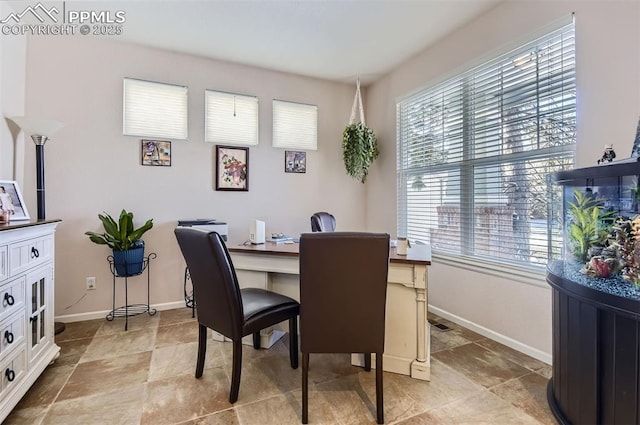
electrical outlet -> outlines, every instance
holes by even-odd
[[[87,277],[86,280],[86,289],[89,290],[95,290],[96,288],[96,278],[94,277]]]

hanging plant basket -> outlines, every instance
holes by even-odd
[[[376,136],[372,130],[361,122],[348,125],[343,132],[343,157],[347,174],[357,179],[363,183],[365,183],[369,168],[374,159],[378,157],[379,153]]]
[[[368,128],[365,123],[363,106],[360,91],[360,83],[358,78],[356,92],[349,122],[343,133],[343,158],[347,174],[353,177],[363,183],[365,183],[368,174],[369,168],[374,159],[378,157],[379,153],[376,137],[372,129]],[[359,104],[360,122],[355,123],[356,108]]]

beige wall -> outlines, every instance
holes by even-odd
[[[91,243],[83,233],[87,230],[100,230],[97,214],[104,211],[117,215],[122,207],[133,211],[139,225],[147,218],[154,218],[155,227],[144,237],[148,252],[156,252],[159,258],[152,264],[151,304],[161,304],[181,301],[184,264],[173,234],[177,219],[210,217],[228,222],[233,241],[246,241],[251,219],[265,219],[267,234],[275,231],[295,235],[310,230],[309,216],[317,210],[329,210],[336,216],[339,229],[365,229],[365,190],[363,185],[348,177],[342,169],[341,133],[348,120],[355,87],[351,86],[227,63],[89,37],[33,37],[28,39],[26,113],[61,120],[66,126],[45,145],[47,218],[61,218],[56,241],[56,317],[111,309],[112,283],[106,260],[109,249]],[[122,77],[132,77],[189,86],[189,141],[172,141],[172,167],[140,166],[140,138],[122,136]],[[259,96],[260,145],[250,148],[249,192],[219,192],[214,190],[213,178],[214,146],[204,142],[204,92],[207,88]],[[271,148],[271,102],[273,98],[319,105],[318,151],[307,153],[307,174],[284,174],[284,150]],[[27,174],[23,187],[31,213],[35,214],[35,177]],[[130,301],[141,300],[144,280],[138,278],[130,282]],[[97,290],[86,292],[84,283],[87,276],[97,276]],[[33,170],[34,152],[27,148],[25,169]]]
[[[25,74],[26,36],[9,36],[1,35],[0,40],[0,176],[0,180],[16,180],[22,185],[24,159],[23,155],[24,149],[24,136],[15,134],[19,131],[14,124],[7,121],[4,117],[24,115]],[[5,2],[0,2],[0,16],[6,16],[13,11]]]
[[[382,152],[369,175],[366,188],[345,176],[341,165],[340,134],[349,116],[354,87],[350,86],[129,45],[92,37],[29,37],[25,70],[24,45],[1,43],[0,91],[3,116],[24,112],[62,120],[67,125],[46,145],[47,217],[61,218],[56,245],[56,315],[71,318],[111,308],[111,278],[106,265],[107,249],[91,244],[82,232],[98,228],[97,212],[117,213],[123,207],[134,211],[138,220],[153,216],[156,226],[145,238],[149,250],[159,254],[153,267],[151,303],[158,304],[179,302],[182,297],[182,262],[172,232],[178,218],[213,217],[228,221],[233,239],[245,239],[251,218],[267,220],[267,230],[297,234],[308,229],[308,217],[314,210],[329,210],[337,214],[338,228],[396,232],[395,105],[398,98],[460,71],[572,12],[576,12],[577,75],[579,96],[578,165],[591,165],[600,154],[604,143],[614,143],[620,157],[630,152],[640,108],[639,1],[507,1],[426,50],[368,88],[366,103],[367,122],[378,132]],[[430,272],[430,304],[442,313],[499,338],[548,361],[551,344],[550,292],[542,279],[530,284],[445,264],[436,258]],[[141,167],[139,138],[122,136],[122,78],[128,76],[190,86],[189,142],[174,141],[172,167]],[[260,97],[260,146],[251,148],[249,193],[217,193],[212,187],[213,146],[203,142],[203,101],[205,88],[233,91]],[[283,174],[283,151],[271,148],[271,98],[313,103],[319,106],[319,151],[308,153],[308,173],[301,175]],[[34,153],[31,142],[23,146],[20,135],[15,166],[26,197],[31,213],[35,215]],[[0,178],[12,178],[7,157],[14,147],[4,123],[0,123]],[[98,277],[98,290],[85,291],[85,276]],[[143,281],[137,280],[130,291],[132,297],[139,296]]]
[[[475,65],[521,40],[525,40],[545,27],[575,12],[576,34],[576,58],[578,97],[578,123],[577,164],[581,166],[594,165],[605,143],[613,143],[620,158],[630,155],[640,108],[640,1],[506,1],[505,2],[405,63],[368,88],[367,121],[377,131],[382,147],[381,159],[375,164],[367,184],[367,228],[371,230],[396,229],[396,211],[388,206],[396,199],[395,128],[395,107],[397,99]],[[429,274],[429,304],[440,312],[540,358],[550,361],[551,343],[551,292],[542,277],[528,284],[513,280],[504,272],[501,277],[445,264],[436,258]]]

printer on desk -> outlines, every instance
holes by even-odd
[[[208,232],[214,231],[220,234],[224,241],[228,241],[228,227],[227,223],[219,222],[214,219],[194,219],[190,220],[178,220],[178,227],[191,227],[197,230]]]

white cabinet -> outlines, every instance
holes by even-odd
[[[60,349],[54,342],[54,235],[58,220],[52,221],[13,223],[7,226],[0,226],[0,423],[4,420],[44,370],[59,354]]]

